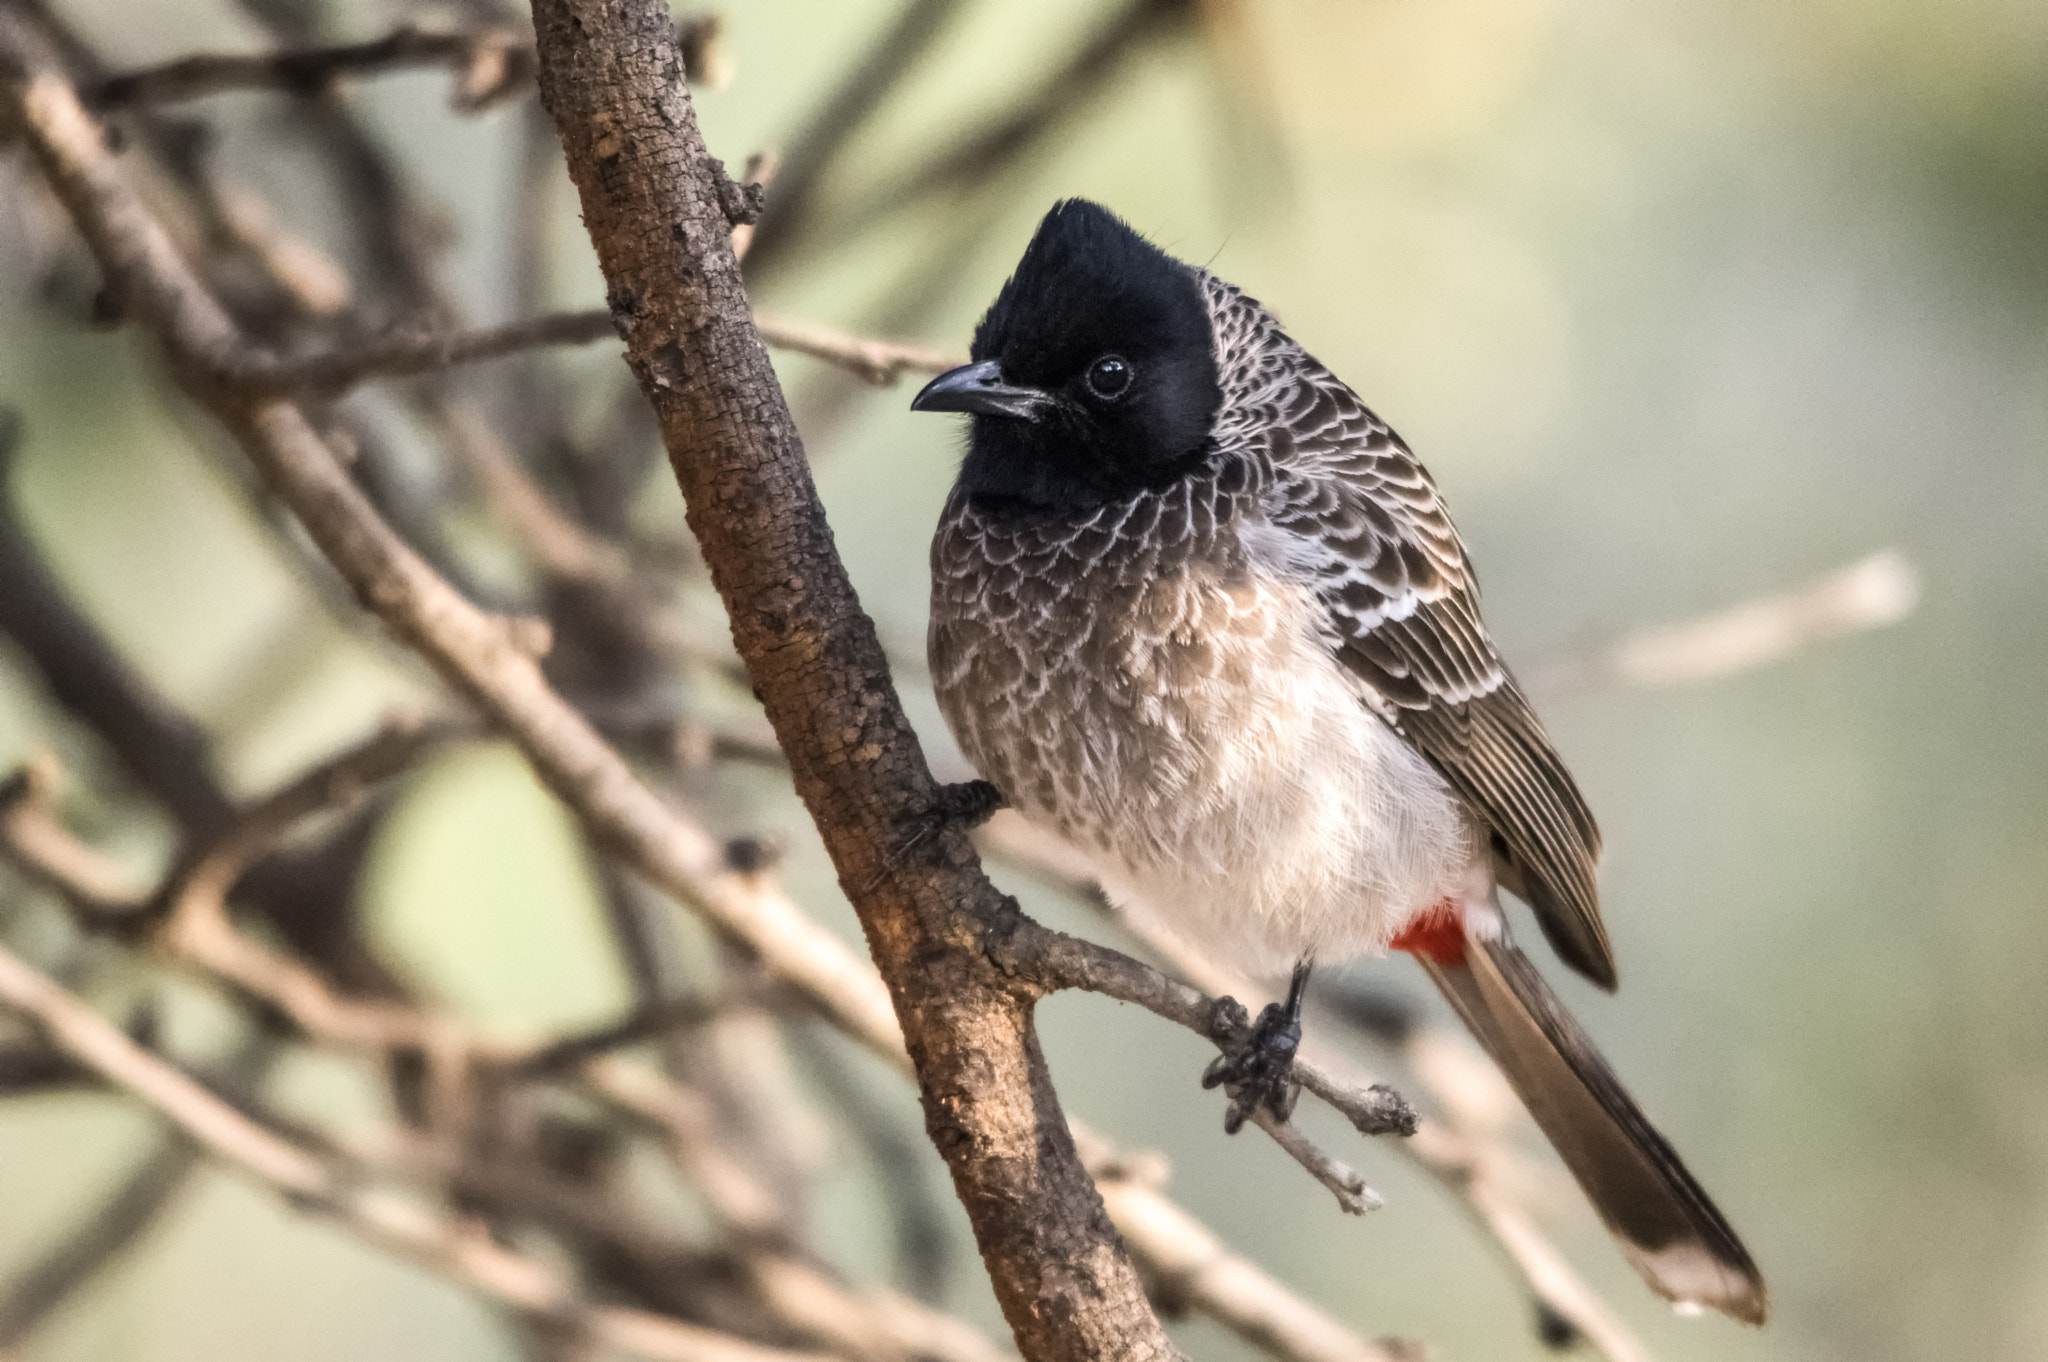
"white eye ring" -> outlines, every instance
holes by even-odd
[[[1091,364],[1085,375],[1087,386],[1098,397],[1104,400],[1114,400],[1127,391],[1134,377],[1134,369],[1122,356],[1109,354],[1099,358]]]

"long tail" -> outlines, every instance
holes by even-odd
[[[1415,950],[1416,956],[1500,1068],[1643,1278],[1661,1296],[1678,1303],[1711,1307],[1747,1324],[1762,1325],[1768,1299],[1761,1275],[1737,1236],[1670,1147],[1633,1102],[1593,1043],[1521,952],[1504,937],[1485,939],[1461,934],[1460,949]]]

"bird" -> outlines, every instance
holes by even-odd
[[[1203,1079],[1229,1091],[1228,1130],[1261,1105],[1286,1118],[1304,992],[1313,964],[1404,951],[1417,960],[1499,1067],[1648,1286],[1682,1308],[1710,1307],[1754,1326],[1767,1317],[1766,1284],[1742,1242],[1508,932],[1499,891],[1526,902],[1558,957],[1606,991],[1618,980],[1595,886],[1601,836],[1583,795],[1481,622],[1477,578],[1433,479],[1395,432],[1242,290],[1165,252],[1105,207],[1077,197],[1052,206],[973,334],[969,363],[936,376],[912,399],[913,410],[970,414],[963,456],[932,543],[928,662],[940,709],[963,753],[1005,802],[1083,856],[1113,903],[1135,923],[1259,980],[1289,979],[1284,1001],[1265,1008],[1240,1051],[1220,1057]]]

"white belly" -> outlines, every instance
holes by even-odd
[[[1279,676],[1268,674],[1214,710],[1222,719],[1207,740],[1237,749],[1230,778],[1171,809],[1133,802],[1159,825],[1137,836],[1134,856],[1107,847],[1090,857],[1111,899],[1142,927],[1170,933],[1204,955],[1257,980],[1281,978],[1305,953],[1331,964],[1378,951],[1417,913],[1467,890],[1478,841],[1461,803],[1433,767],[1366,707],[1339,669],[1319,655]],[[1144,849],[1168,843],[1178,854],[1146,856]]]
[[[1196,576],[1147,585],[1143,607],[1068,638],[977,640],[959,655],[961,675],[937,677],[948,718],[969,755],[1028,819],[1064,837],[1089,860],[1112,900],[1144,928],[1167,932],[1207,957],[1257,979],[1283,976],[1304,953],[1330,963],[1381,950],[1412,915],[1471,888],[1470,873],[1484,848],[1464,807],[1434,768],[1372,712],[1313,630],[1308,593],[1287,583]],[[1014,642],[1024,650],[994,663],[1010,685],[982,685],[968,674]]]

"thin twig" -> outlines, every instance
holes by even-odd
[[[1404,1116],[1413,1135],[1394,1146],[1449,1190],[1490,1236],[1537,1300],[1573,1325],[1608,1362],[1647,1362],[1647,1351],[1615,1314],[1574,1272],[1562,1254],[1507,1194],[1500,1173],[1510,1160],[1474,1114],[1520,1109],[1497,1070],[1483,1062],[1460,1067],[1453,1059],[1464,1051],[1434,1042],[1433,1033],[1423,1029],[1404,1050],[1411,1067],[1447,1107],[1449,1122]],[[1039,832],[1013,813],[1005,811],[983,826],[981,837],[994,853],[1086,902],[1103,902],[1085,866],[1066,846]],[[1304,1043],[1295,1069],[1304,1086],[1342,1112],[1363,1130],[1388,1116],[1381,1095],[1388,1092],[1359,1071],[1360,1067],[1310,1036]],[[1247,984],[1165,938],[1146,938],[1148,944],[1180,972],[1219,994],[1246,990]],[[1177,1011],[1203,995],[1187,985],[1176,985],[1161,997]],[[1137,930],[1129,919],[1119,919],[1128,930]]]
[[[553,314],[504,325],[461,331],[426,330],[399,334],[349,350],[295,359],[269,360],[247,357],[233,381],[253,393],[331,397],[362,382],[377,378],[412,377],[542,347],[584,345],[617,337],[617,322],[606,308]],[[813,323],[764,315],[757,320],[761,337],[770,346],[821,359],[878,386],[891,386],[905,372],[938,373],[965,361],[932,348],[855,336]]]
[[[541,347],[582,345],[616,337],[616,328],[608,310],[593,310],[552,314],[515,323],[463,331],[424,330],[398,334],[349,350],[297,359],[253,362],[238,378],[251,392],[332,396],[366,380],[383,377],[411,377]]]
[[[54,759],[44,753],[0,783],[0,840],[4,840],[10,857],[34,878],[65,897],[73,911],[89,923],[104,927],[135,921],[143,905],[127,876],[71,837],[51,813],[52,788],[59,777]]]
[[[300,411],[288,402],[248,400],[233,389],[248,349],[233,324],[192,275],[121,175],[98,129],[59,76],[46,72],[11,88],[26,139],[107,271],[200,399],[221,418],[361,598],[514,736],[542,776],[605,845],[751,949],[844,1027],[906,1068],[893,1007],[870,967],[778,893],[726,870],[722,843],[679,819],[545,682],[530,654],[516,647],[504,628],[454,591],[385,526]]]
[[[937,374],[966,362],[963,357],[927,347],[862,338],[811,323],[758,313],[755,321],[762,340],[770,346],[814,357],[845,369],[875,386],[891,387],[903,373]]]
[[[1344,1213],[1361,1216],[1384,1206],[1384,1200],[1358,1173],[1317,1146],[1293,1123],[1280,1120],[1261,1106],[1252,1112],[1251,1120],[1333,1194]]]
[[[757,878],[726,871],[721,844],[674,816],[542,681],[530,655],[497,623],[474,609],[389,533],[295,406],[252,398],[240,385],[250,371],[246,342],[184,266],[109,157],[103,139],[59,78],[46,71],[11,89],[26,139],[131,311],[164,345],[187,388],[222,419],[359,595],[515,736],[538,770],[599,839],[756,954],[845,1029],[899,1066],[904,1062],[894,1012],[873,971]],[[1133,972],[1120,995],[1158,992],[1136,961],[1123,962]],[[309,995],[307,1016],[323,1004]]]
[[[921,1355],[949,1362],[992,1362],[998,1355],[977,1332],[942,1313],[885,1292],[854,1293],[822,1272],[786,1234],[780,1196],[723,1140],[718,1115],[704,1096],[644,1066],[601,1052],[608,1042],[625,1039],[631,1024],[606,1037],[590,1036],[533,1047],[485,1040],[443,1013],[376,1000],[352,999],[333,990],[320,974],[236,931],[225,913],[225,899],[239,871],[302,818],[329,810],[378,775],[389,774],[426,749],[440,734],[414,730],[385,732],[320,764],[268,798],[251,805],[157,897],[172,905],[160,938],[166,949],[264,1003],[325,1048],[386,1058],[407,1050],[425,1055],[434,1074],[434,1146],[456,1184],[473,1171],[462,1131],[479,1067],[505,1074],[540,1075],[559,1071],[595,1099],[651,1126],[665,1138],[679,1168],[721,1225],[745,1247],[738,1264],[762,1303],[783,1325],[844,1356],[874,1362]],[[95,854],[80,844],[62,856],[65,865],[87,865]],[[678,1010],[673,1021],[704,1011],[702,1004]],[[98,879],[113,879],[114,871],[94,870]],[[460,1149],[466,1161],[446,1163]]]
[[[199,54],[106,78],[92,94],[92,103],[106,109],[163,105],[231,91],[274,90],[297,95],[320,93],[345,76],[379,75],[423,67],[448,67],[456,78],[455,105],[464,112],[474,112],[530,88],[534,71],[533,46],[513,30],[492,29],[432,33],[403,25],[381,38],[361,43],[250,54]],[[691,81],[722,84],[726,63],[716,48],[722,25],[717,16],[701,16],[678,23],[676,35]]]
[[[121,1252],[154,1222],[187,1185],[200,1156],[190,1141],[173,1135],[142,1160],[106,1200],[82,1216],[79,1228],[39,1257],[27,1270],[13,1274],[0,1298],[0,1351],[27,1338],[58,1306],[75,1295],[79,1288],[120,1257]]]
[[[668,1362],[824,1362],[823,1355],[768,1348],[640,1310],[607,1305],[585,1298],[562,1270],[497,1243],[482,1226],[456,1218],[385,1190],[364,1186],[348,1170],[281,1137],[145,1050],[78,999],[5,948],[0,946],[0,1002],[32,1018],[60,1048],[109,1082],[154,1108],[205,1148],[303,1206],[321,1209],[366,1236],[521,1313],[568,1328],[600,1345]]]
[[[1280,1362],[1419,1362],[1424,1353],[1413,1345],[1395,1341],[1370,1342],[1287,1290],[1252,1262],[1229,1251],[1214,1235],[1162,1194],[1163,1160],[1129,1157],[1091,1133],[1077,1132],[1077,1145],[1103,1193],[1106,1208],[1136,1258],[1165,1300],[1206,1316]]]
[[[1920,574],[1903,554],[1887,548],[1806,583],[1687,620],[1635,631],[1581,658],[1541,664],[1531,670],[1533,680],[1548,684],[1599,683],[1647,688],[1701,683],[1768,665],[1815,643],[1895,625],[1912,615],[1921,598]]]

